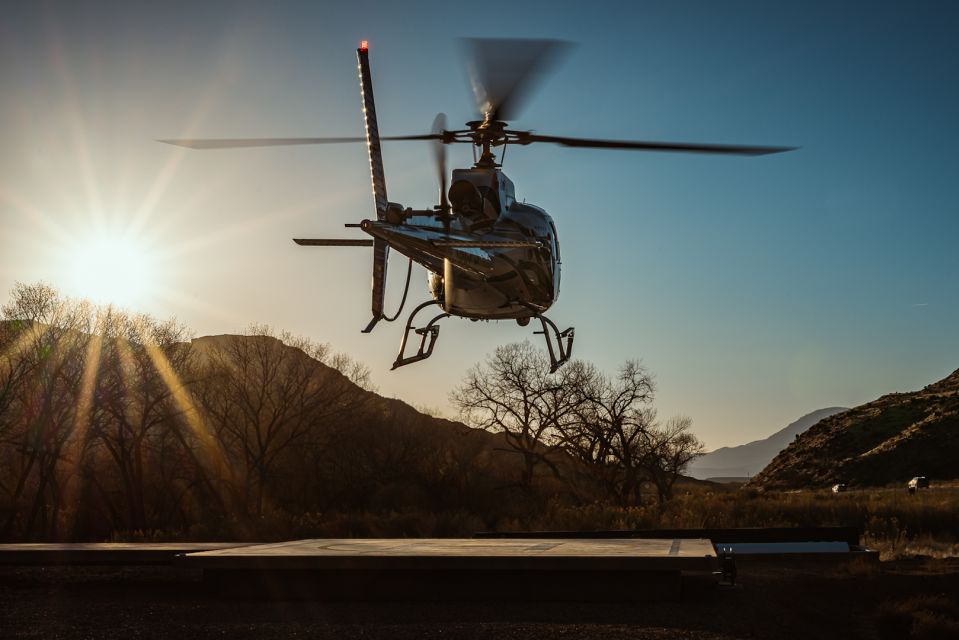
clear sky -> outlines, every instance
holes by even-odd
[[[381,323],[368,337],[370,260],[367,249],[296,248],[291,237],[352,237],[341,225],[373,215],[364,145],[194,152],[156,143],[155,138],[363,135],[355,58],[358,40],[369,39],[380,132],[398,135],[427,132],[436,112],[444,111],[453,127],[475,116],[456,37],[560,37],[578,45],[530,101],[513,127],[569,136],[801,146],[790,154],[751,158],[568,149],[543,145],[511,150],[504,166],[522,198],[546,208],[557,222],[563,251],[563,292],[550,314],[560,327],[576,326],[575,354],[611,371],[626,358],[640,358],[657,376],[661,414],[690,414],[697,434],[712,448],[764,437],[809,411],[832,405],[856,405],[888,392],[916,389],[959,368],[959,5],[953,2],[572,2],[352,2],[41,2],[5,3],[0,35],[0,289],[45,279],[70,295],[102,296],[163,318],[174,315],[198,334],[237,332],[253,320],[325,341],[369,364],[380,392],[448,412],[447,393],[469,367],[497,345],[538,336],[514,324],[446,320],[433,358],[390,373],[402,326]],[[384,143],[389,199],[420,208],[434,203],[435,190],[428,146],[418,143]],[[391,264],[391,301],[399,301],[406,259]],[[416,270],[410,301],[426,300],[425,274]],[[450,148],[452,166],[469,165],[469,147]],[[115,283],[109,292],[90,288],[95,280]]]

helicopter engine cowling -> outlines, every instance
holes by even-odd
[[[454,291],[454,284],[456,280],[453,274],[455,269],[449,259],[444,259],[443,270],[443,274],[430,272],[428,278],[428,283],[431,295],[436,300],[440,302],[444,311],[449,312],[450,309],[457,296]]]
[[[443,274],[431,274],[429,284],[433,297],[440,302],[444,311],[448,313],[463,313],[464,306],[468,308],[471,304],[471,293],[475,291],[478,286],[482,286],[459,270],[449,258],[443,258]]]

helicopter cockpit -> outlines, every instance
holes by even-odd
[[[513,182],[500,171],[473,168],[471,169],[455,169],[452,174],[452,183],[448,195],[452,210],[465,222],[469,229],[473,230],[492,225],[499,217],[502,212],[508,210],[515,200]]]

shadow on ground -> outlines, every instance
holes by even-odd
[[[113,568],[73,567],[0,569],[0,635],[15,638],[106,638],[231,637],[284,638],[299,636],[326,638],[622,638],[643,639],[680,638],[714,640],[738,638],[879,638],[876,623],[882,604],[923,596],[959,600],[959,560],[916,559],[842,569],[764,564],[741,564],[739,585],[696,594],[679,601],[627,603],[471,602],[338,603],[266,601],[220,597],[206,588],[198,572],[162,567]]]

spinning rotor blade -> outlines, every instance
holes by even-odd
[[[297,244],[303,246],[342,246],[371,247],[375,244],[372,239],[306,239],[294,238],[293,241]]]
[[[469,38],[462,40],[468,60],[467,65],[478,110],[483,117],[490,120],[511,120],[518,114],[524,100],[536,83],[569,47],[569,43],[557,40],[511,39],[477,39]]]
[[[325,138],[252,138],[230,139],[162,139],[157,142],[196,149],[213,149],[282,146],[318,144],[332,144],[366,142],[366,137],[329,137]],[[420,134],[422,135],[398,136],[381,136],[380,140],[408,141],[437,139],[436,134]]]
[[[438,113],[433,122],[431,135],[435,136],[432,145],[434,157],[434,163],[437,173],[439,192],[439,203],[442,213],[448,216],[450,207],[447,195],[447,169],[446,146],[443,141],[443,133],[446,129],[446,117],[444,113]]]
[[[532,133],[521,133],[518,140],[518,144],[526,144],[536,142],[554,143],[570,147],[619,149],[720,154],[727,154],[753,156],[785,152],[797,149],[796,147],[751,146],[739,145],[659,142],[591,139],[551,136]]]

